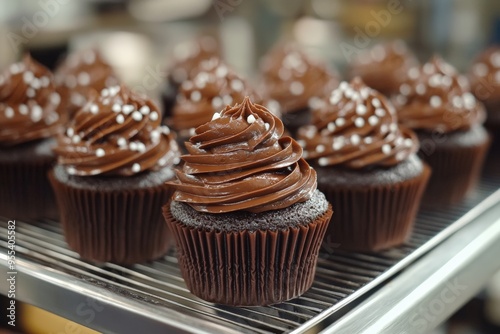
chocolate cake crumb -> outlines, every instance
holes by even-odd
[[[354,170],[345,168],[333,167],[322,167],[316,168],[317,175],[319,184],[329,184],[331,187],[348,185],[352,187],[361,186],[372,186],[376,184],[393,184],[414,178],[421,174],[423,170],[423,163],[416,155],[412,155],[407,159],[390,168],[384,168],[380,167],[372,170],[368,173],[364,170]]]
[[[216,214],[198,212],[186,203],[175,201],[171,201],[171,212],[175,219],[190,227],[197,228],[203,228],[209,231],[216,230],[214,231],[236,232],[246,230],[252,231],[263,230],[276,230],[308,224],[314,221],[328,210],[328,203],[325,197],[320,191],[316,190],[308,201],[294,204],[288,208],[258,213],[253,213],[244,211]]]

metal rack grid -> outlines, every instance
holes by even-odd
[[[25,292],[21,292],[21,300],[31,303],[99,330],[115,332],[120,328],[127,328],[127,318],[120,324],[110,311],[119,309],[119,315],[127,315],[143,324],[153,324],[149,332],[167,328],[173,331],[218,333],[222,332],[275,333],[316,331],[326,326],[325,321],[340,316],[341,310],[395,274],[468,223],[481,213],[500,202],[498,194],[500,179],[498,168],[490,168],[478,186],[476,193],[466,202],[447,210],[422,211],[419,215],[411,239],[402,246],[378,253],[355,253],[324,247],[319,257],[315,281],[311,289],[302,296],[280,304],[264,307],[230,307],[212,304],[199,299],[190,294],[182,279],[175,256],[172,252],[159,261],[126,267],[109,263],[98,265],[80,260],[77,254],[67,248],[59,223],[52,221],[16,222],[16,249],[18,270],[26,279],[21,283]],[[110,316],[97,317],[90,323],[54,303],[47,305],[47,296],[30,289],[30,285],[42,283],[52,292],[72,291],[80,302],[91,296],[104,305],[103,316],[108,309]],[[7,219],[0,219],[0,265],[5,266],[7,242]],[[5,293],[6,289],[5,283],[0,283],[0,292]]]

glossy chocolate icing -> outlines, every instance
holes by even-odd
[[[497,46],[492,46],[481,53],[475,58],[468,74],[468,77],[471,83],[471,91],[477,99],[483,102],[488,113],[486,122],[493,132],[498,131],[500,123],[500,46],[496,45]]]
[[[228,106],[219,113],[215,113],[211,121],[197,128],[195,134],[186,145],[189,154],[182,157],[185,163],[181,171],[177,171],[177,181],[171,183],[176,189],[173,200],[187,203],[196,210],[202,212],[219,213],[243,210],[253,212],[260,212],[285,208],[295,203],[307,201],[316,189],[316,173],[301,156],[303,150],[291,137],[282,137],[284,129],[282,122],[264,107],[253,103],[246,97],[242,103],[236,104],[232,107]]]
[[[307,108],[316,100],[325,96],[332,90],[337,87],[339,82],[337,74],[326,66],[326,65],[312,59],[292,45],[277,46],[267,55],[263,59],[261,65],[261,70],[263,78],[263,91],[269,99],[275,100],[280,103],[282,113],[295,112]]]
[[[220,57],[220,48],[218,42],[214,37],[207,35],[208,36],[203,36],[195,40],[187,41],[176,46],[174,50],[174,57],[170,72],[169,79],[174,86],[179,86],[186,80],[191,79],[196,73],[196,69],[200,63],[213,57]]]
[[[435,56],[420,68],[412,68],[408,74],[408,80],[400,86],[400,93],[393,98],[398,113],[399,121],[406,126],[416,130],[431,131],[435,130],[446,133],[456,131],[466,131],[474,125],[484,122],[485,116],[484,106],[474,96],[470,91],[470,86],[467,79],[439,57]]]
[[[407,128],[398,126],[396,114],[393,106],[382,94],[366,86],[360,78],[355,78],[350,83],[342,82],[338,89],[334,90],[330,96],[320,108],[312,110],[312,124],[300,128],[298,134],[299,141],[304,147],[304,157],[322,166],[342,166],[353,169],[359,169],[374,166],[393,166],[406,159],[418,150],[418,141],[415,134]]]
[[[352,78],[357,76],[361,77],[368,86],[388,96],[398,93],[399,87],[405,80],[409,69],[419,66],[419,62],[402,40],[394,41],[376,45],[372,48],[358,56],[353,62],[349,74]]]
[[[178,146],[170,134],[168,127],[160,125],[161,121],[158,109],[150,99],[134,93],[123,85],[106,88],[102,90],[100,96],[95,96],[81,109],[77,113],[65,133],[59,136],[58,145],[55,150],[58,157],[58,163],[65,166],[67,172],[71,175],[131,175],[148,170],[155,170],[167,166],[171,166],[178,162]]]
[[[27,54],[22,61],[11,65],[0,75],[0,146],[10,146],[31,141],[50,137],[62,131],[63,127],[63,117],[59,114],[61,97],[56,91],[53,77],[50,71],[34,60]]]
[[[177,96],[176,103],[173,109],[171,123],[173,128],[178,131],[187,130],[197,127],[211,120],[214,113],[221,110],[224,106],[242,102],[245,96],[250,96],[253,101],[259,101],[258,96],[245,80],[238,75],[218,58],[214,57],[201,62],[196,70],[197,74],[190,80],[184,81],[180,87]]]
[[[55,80],[62,97],[62,102],[65,109],[69,116],[73,117],[76,112],[87,103],[91,95],[91,91],[95,91],[99,92],[106,87],[117,85],[118,81],[111,66],[105,61],[100,53],[96,50],[89,49],[72,53],[60,64],[55,73]]]

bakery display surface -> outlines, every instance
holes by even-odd
[[[109,263],[98,265],[83,261],[65,243],[59,223],[49,220],[16,222],[17,242],[18,300],[38,306],[97,330],[110,332],[187,333],[295,333],[316,332],[332,324],[332,333],[354,333],[357,328],[371,326],[422,326],[422,319],[429,328],[436,325],[470,298],[500,265],[494,260],[500,250],[500,244],[494,241],[500,239],[500,175],[499,162],[488,159],[483,176],[474,194],[465,202],[444,210],[420,211],[411,238],[402,246],[375,253],[359,253],[338,250],[328,237],[320,252],[315,279],[311,288],[304,295],[286,302],[264,307],[227,307],[203,301],[190,294],[182,279],[175,255],[172,251],[161,260],[127,267]],[[444,288],[456,279],[468,289],[460,290],[457,298],[443,306],[443,311],[428,320],[417,317],[409,324],[408,314],[419,314],[418,307],[428,308],[440,287]],[[0,222],[0,263],[4,271],[7,264],[7,220],[3,217]],[[402,299],[413,291],[414,297],[409,304],[394,304],[386,302],[397,297]],[[0,281],[0,292],[5,294],[8,289],[6,281]],[[369,300],[381,294],[385,296],[385,302]],[[393,305],[401,306],[401,312],[388,312]],[[432,286],[421,283],[432,278]],[[82,316],[82,310],[93,311],[88,315]],[[467,275],[455,277],[456,270]],[[356,305],[360,305],[352,313],[346,313]],[[393,284],[399,284],[400,290],[392,288]]]
[[[33,333],[284,333],[288,334],[423,333],[500,333],[500,2],[425,2],[381,0],[305,0],[277,1],[189,0],[177,2],[154,0],[31,1],[3,2],[0,27],[6,32],[0,59],[0,272],[0,305],[7,305],[7,317],[0,321],[0,332]]]

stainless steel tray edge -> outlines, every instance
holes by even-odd
[[[435,247],[483,213],[494,206],[500,205],[500,190],[498,190],[468,212],[453,224],[439,233],[419,248],[373,280],[336,304],[321,313],[290,333],[293,334],[306,333],[316,325],[323,321],[340,309],[358,298],[406,267],[420,257]]]

